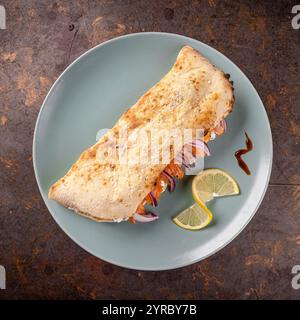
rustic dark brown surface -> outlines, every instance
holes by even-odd
[[[7,268],[7,290],[0,290],[0,299],[43,298],[69,299],[136,298],[157,299],[161,298],[204,299],[216,298],[245,299],[288,298],[299,299],[300,292],[291,288],[291,267],[300,263],[300,168],[299,162],[300,122],[300,30],[293,30],[291,26],[291,9],[295,1],[161,1],[59,1],[7,0],[2,2],[7,12],[7,30],[0,30],[0,254],[0,264]],[[274,143],[274,159],[271,183],[261,207],[248,227],[229,245],[219,253],[197,264],[177,270],[161,272],[140,272],[125,269],[108,264],[90,255],[71,241],[59,228],[49,214],[40,196],[34,176],[32,164],[32,139],[35,122],[42,102],[51,85],[68,64],[88,49],[106,40],[122,34],[143,31],[163,31],[183,34],[200,40],[214,47],[232,59],[246,74],[254,84],[266,106],[272,128]]]

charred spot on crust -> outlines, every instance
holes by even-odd
[[[91,157],[95,157],[96,155],[96,150],[94,149],[90,150],[89,149],[88,155]]]
[[[217,100],[219,98],[219,94],[218,93],[214,93],[212,97],[213,100]]]
[[[142,121],[138,119],[132,121],[130,127],[129,125],[129,129],[135,129],[144,123],[142,122],[144,121]]]
[[[55,190],[57,187],[57,183],[55,183],[55,184],[51,186],[50,191],[51,192],[55,191]]]

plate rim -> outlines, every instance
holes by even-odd
[[[32,146],[32,159],[35,178],[42,198],[47,209],[56,223],[65,234],[78,246],[90,254],[101,260],[123,268],[139,271],[162,271],[180,269],[195,264],[212,256],[224,248],[234,240],[243,231],[253,218],[260,206],[264,198],[269,185],[273,163],[273,139],[271,127],[267,112],[263,102],[255,87],[251,81],[241,69],[230,59],[221,52],[209,45],[201,41],[181,34],[164,32],[137,32],[118,36],[100,43],[84,52],[66,67],[63,71],[53,83],[44,99],[40,109],[35,123]],[[256,97],[261,103],[262,109],[270,136],[270,149],[271,153],[269,158],[267,178],[262,192],[255,208],[247,220],[237,232],[221,245],[209,253],[199,258],[170,267],[159,267],[139,268],[129,264],[116,262],[111,259],[100,257],[95,253],[95,250],[88,248],[66,230],[52,212],[47,203],[46,198],[43,194],[41,185],[37,171],[36,158],[36,144],[38,127],[42,112],[50,95],[66,72],[74,65],[91,52],[101,47],[122,39],[131,37],[142,36],[147,36],[149,35],[158,35],[172,37],[178,37],[190,41],[197,42],[210,50],[214,51],[217,55],[221,55],[224,59],[235,66],[245,80],[247,80],[254,90]]]

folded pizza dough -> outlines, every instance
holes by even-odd
[[[65,176],[52,185],[49,191],[49,198],[82,215],[98,221],[118,221],[125,220],[134,215],[138,206],[152,189],[157,179],[166,166],[166,164],[141,163],[129,164],[113,157],[115,151],[125,147],[118,139],[118,135],[125,127],[131,139],[128,148],[132,157],[138,156],[140,150],[145,149],[145,140],[141,137],[146,130],[161,129],[171,130],[176,129],[201,129],[207,132],[213,128],[232,111],[234,102],[233,87],[225,75],[197,51],[189,46],[184,46],[180,51],[175,63],[169,72],[154,86],[148,91],[129,109],[124,113],[114,127],[101,138],[96,144],[84,151]],[[158,149],[169,148],[169,146],[160,145]],[[150,151],[150,144],[146,149],[146,153]]]

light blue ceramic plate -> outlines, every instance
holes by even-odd
[[[265,109],[255,89],[241,70],[222,54],[201,42],[179,35],[163,33],[141,33],[120,37],[106,42],[88,51],[69,66],[54,84],[46,98],[40,112],[36,125],[33,144],[33,158],[36,177],[42,196],[50,212],[58,224],[78,245],[99,258],[124,267],[143,270],[164,270],[185,266],[201,260],[220,250],[238,235],[252,218],[261,203],[269,181],[272,161],[272,140],[270,126]],[[129,107],[170,69],[180,49],[183,45],[189,45],[198,50],[217,66],[229,74],[234,82],[236,101],[233,113],[228,118],[228,133],[209,144],[212,156],[206,159],[205,167],[215,167],[224,169],[233,175],[239,183],[241,191],[239,196],[224,198],[212,202],[210,208],[214,214],[214,221],[207,229],[194,232],[183,230],[172,223],[171,218],[193,203],[189,178],[178,184],[176,191],[172,194],[165,193],[159,203],[157,212],[161,215],[158,221],[146,224],[114,223],[97,223],[77,215],[53,201],[48,200],[47,193],[51,184],[64,175],[83,150],[95,143],[96,132],[101,128],[111,128],[125,109]],[[244,156],[253,174],[247,177],[238,166],[233,153],[245,145],[244,130],[248,133],[254,144],[254,151]]]

